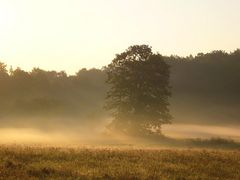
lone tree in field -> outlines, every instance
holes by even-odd
[[[108,79],[107,82],[110,86],[106,100],[106,108],[112,112],[114,118],[109,128],[122,131],[126,133],[131,133],[144,135],[151,134],[161,134],[161,125],[163,124],[170,123],[171,116],[168,107],[169,106],[168,99],[171,95],[169,83],[169,65],[165,63],[162,56],[159,54],[153,54],[151,48],[147,45],[137,45],[131,46],[124,52],[116,55],[111,64],[108,65],[106,69]]]

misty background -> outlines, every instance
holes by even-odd
[[[99,131],[103,131],[105,127],[111,120],[110,116],[103,108],[108,86],[105,82],[106,76],[104,69],[81,69],[74,75],[68,75],[63,71],[59,72],[53,71],[46,71],[39,68],[35,68],[29,72],[24,71],[19,68],[8,70],[5,64],[1,62],[0,67],[0,124],[1,128],[34,128],[46,131],[51,130],[71,129],[82,132],[81,127]],[[230,126],[240,126],[240,115],[239,111],[240,107],[240,51],[239,49],[231,53],[227,53],[223,51],[214,51],[206,54],[200,53],[195,56],[190,55],[186,57],[172,56],[168,56],[164,57],[166,62],[171,65],[170,84],[172,87],[172,96],[170,100],[170,112],[174,117],[172,124],[180,124],[221,126],[225,127]]]

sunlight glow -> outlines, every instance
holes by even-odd
[[[25,70],[30,70],[34,67],[39,67],[45,69],[65,70],[69,73],[74,73],[81,68],[85,67],[89,68],[94,67],[100,68],[110,62],[116,53],[121,52],[131,45],[136,44],[148,44],[152,46],[154,50],[159,52],[164,55],[168,55],[175,54],[183,56],[200,52],[208,52],[213,50],[222,49],[228,51],[232,51],[240,47],[239,24],[240,12],[239,10],[240,2],[237,0],[226,1],[222,0],[190,0],[186,1],[178,0],[73,0],[43,0],[39,1],[25,0],[0,0],[0,60],[14,67],[20,66]]]

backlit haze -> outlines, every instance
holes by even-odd
[[[131,45],[136,44],[148,44],[153,46],[154,51],[157,51],[164,55],[176,54],[182,56],[222,49],[228,52],[240,47],[240,25],[239,21],[240,17],[240,0],[33,0],[0,0],[0,61],[13,66],[14,68],[18,66],[25,70],[30,70],[34,67],[39,67],[48,70],[66,70],[67,73],[73,74],[80,69],[85,67],[90,68],[94,67],[99,68],[110,63],[116,53],[121,52]]]

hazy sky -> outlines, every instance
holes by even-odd
[[[232,51],[240,47],[240,0],[0,0],[0,61],[4,62],[15,67],[19,66],[25,70],[30,70],[34,67],[39,67],[45,69],[65,70],[69,73],[74,73],[79,69],[85,67],[89,68],[94,67],[99,68],[110,63],[116,53],[121,52],[131,45],[136,44],[148,44],[152,46],[154,50],[159,52],[164,55],[177,54],[181,56],[220,49],[228,51]]]

